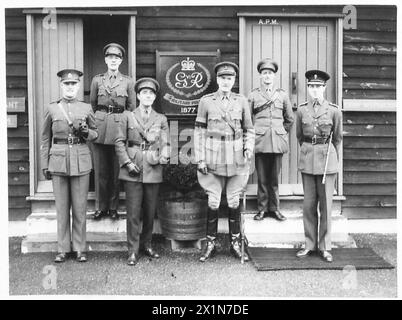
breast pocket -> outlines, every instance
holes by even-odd
[[[87,148],[83,149],[79,149],[78,152],[78,164],[79,168],[78,169],[80,173],[85,173],[91,170],[92,168],[92,160],[90,150]]]
[[[98,89],[98,96],[106,96],[107,94],[107,92],[104,86],[100,86]]]
[[[278,99],[274,101],[273,107],[273,111],[272,115],[274,119],[283,119],[283,107],[284,109],[283,102],[280,100]]]
[[[116,90],[116,96],[121,97],[128,97],[128,94],[126,88],[118,87]]]
[[[210,114],[209,116],[208,114],[208,131],[215,132],[222,132],[224,129],[225,131],[225,124],[223,120],[221,115],[214,114]]]
[[[229,110],[230,116],[235,125],[236,130],[241,128],[242,113],[241,110],[235,110],[231,109],[233,110]]]
[[[59,118],[56,118],[52,120],[52,130],[53,134],[67,134],[69,131],[69,127],[67,121],[63,119]]]
[[[331,129],[333,124],[331,120],[327,118],[323,118],[325,119],[319,119],[318,124],[318,128],[322,136],[329,136]]]
[[[59,173],[63,173],[63,174],[67,173],[67,165],[66,150],[64,149],[56,149],[52,148],[50,151],[49,164],[48,169],[50,172]]]

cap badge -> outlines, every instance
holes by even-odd
[[[314,79],[317,79],[317,74],[315,74],[314,77]]]
[[[72,74],[70,73],[69,72],[67,76],[69,79],[73,78]]]

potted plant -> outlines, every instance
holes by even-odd
[[[197,240],[205,237],[206,229],[207,202],[205,193],[198,184],[197,173],[197,165],[192,162],[190,156],[179,153],[176,158],[171,158],[170,164],[164,166],[163,175],[165,184],[161,196],[159,211],[158,215],[161,223],[162,234],[167,238],[173,240]]]

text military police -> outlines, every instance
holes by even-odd
[[[279,210],[279,190],[278,186],[283,154],[288,151],[288,134],[294,121],[293,113],[289,97],[284,90],[277,87],[274,82],[278,67],[278,63],[270,59],[264,59],[258,63],[257,67],[262,83],[258,88],[253,89],[249,95],[249,102],[256,133],[255,144],[255,162],[258,180],[258,189],[257,194],[258,212],[253,219],[261,221],[266,213],[278,220],[282,221],[286,219]]]
[[[94,157],[95,189],[96,198],[94,219],[99,219],[103,216],[110,215],[112,219],[117,219],[118,215],[117,211],[119,198],[119,166],[117,157],[114,148],[114,144],[119,124],[122,118],[122,114],[125,109],[132,110],[135,108],[135,96],[133,79],[119,72],[119,67],[125,54],[125,50],[121,45],[114,43],[110,43],[104,47],[105,62],[108,68],[107,72],[98,75],[94,77],[91,84],[90,97],[91,104],[95,113],[96,125],[98,129],[99,137],[94,141],[93,148]]]
[[[195,126],[194,138],[195,154],[198,165],[198,179],[201,186],[208,195],[207,234],[207,245],[200,259],[201,263],[210,258],[215,251],[215,240],[217,235],[218,217],[218,211],[221,200],[221,194],[224,187],[226,188],[226,194],[229,210],[229,231],[231,239],[231,252],[236,258],[241,258],[240,241],[240,214],[239,201],[240,195],[247,184],[249,167],[248,163],[253,153],[255,132],[252,123],[249,106],[245,97],[231,91],[238,71],[237,65],[231,62],[220,62],[215,67],[215,71],[219,88],[216,92],[202,97],[199,103]],[[247,253],[243,259],[248,260]]]
[[[328,262],[333,262],[331,251],[331,213],[334,187],[338,166],[340,147],[342,136],[342,114],[337,106],[327,101],[324,97],[324,92],[326,88],[326,83],[330,77],[326,72],[318,70],[308,70],[305,75],[307,79],[309,100],[299,106],[296,115],[296,135],[301,147],[298,168],[301,173],[304,193],[303,212],[303,219],[305,235],[305,248],[298,252],[297,257],[302,258],[307,256],[318,248],[321,257]],[[318,215],[317,206],[319,207],[320,216]]]
[[[126,110],[123,114],[121,125],[115,144],[116,151],[121,166],[119,178],[124,181],[125,185],[127,216],[127,226],[128,264],[132,266],[137,264],[139,249],[146,255],[152,258],[160,258],[152,247],[151,243],[154,217],[158,200],[159,186],[163,180],[162,173],[162,164],[167,164],[170,154],[169,131],[167,119],[164,115],[156,112],[152,107],[159,89],[159,84],[154,78],[140,78],[135,84],[135,89],[140,105],[133,111]],[[142,230],[140,234],[140,215],[143,207],[142,224]]]
[[[54,262],[64,262],[66,258],[66,253],[70,252],[72,243],[72,250],[76,253],[76,257],[79,262],[86,262],[86,222],[87,200],[89,181],[89,175],[92,168],[92,162],[90,150],[85,142],[95,139],[97,135],[93,111],[90,105],[77,100],[77,96],[80,86],[80,78],[82,72],[72,69],[66,69],[56,73],[61,79],[60,85],[62,93],[62,99],[49,105],[45,110],[45,115],[41,140],[41,166],[46,179],[52,179],[53,189],[57,214],[57,232],[58,252]],[[72,208],[72,232],[70,228],[70,208]]]

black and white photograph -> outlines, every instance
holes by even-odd
[[[253,305],[246,300],[297,299],[398,299],[397,139],[397,8],[396,1],[332,2],[293,1],[267,2],[189,1],[86,1],[5,2],[2,14],[1,63],[3,113],[1,120],[4,171],[2,205],[2,295],[11,299],[73,297],[77,299],[129,299],[161,300],[144,311],[152,315],[252,315]],[[181,300],[195,299],[192,306],[178,307]],[[202,306],[204,300],[218,300]]]

